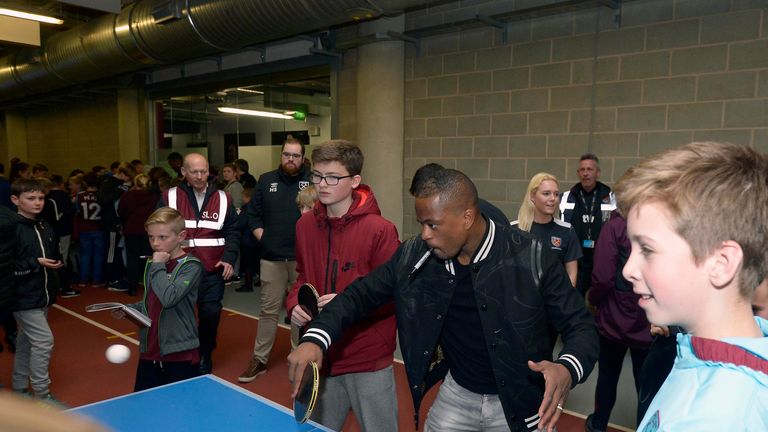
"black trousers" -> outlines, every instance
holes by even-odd
[[[251,280],[254,274],[258,275],[260,270],[260,252],[259,252],[258,243],[256,247],[252,247],[249,245],[241,245],[240,252],[240,269],[247,279]]]
[[[655,337],[641,369],[638,402],[638,415],[637,419],[639,424],[652,401],[669,374],[673,366],[677,353],[676,333],[681,329],[670,328],[672,334],[668,337],[661,335]]]
[[[146,360],[140,359],[137,370],[134,391],[139,391],[195,377],[200,375],[197,365],[190,362],[165,362]]]
[[[149,243],[148,237],[145,233],[144,235],[125,235],[125,242],[127,263],[127,279],[129,289],[134,289],[139,283],[143,283],[143,276],[146,260],[139,257],[142,256],[151,256],[153,252]]]
[[[0,324],[4,328],[5,334],[5,339],[7,343],[16,336],[18,329],[16,321],[11,310],[0,311]]]
[[[582,248],[583,257],[578,260],[577,264],[578,270],[576,285],[577,290],[584,298],[591,285],[591,278],[593,266],[593,260],[594,248]]]
[[[640,374],[643,363],[648,353],[648,349],[630,348],[626,345],[615,342],[600,335],[599,371],[595,394],[595,408],[592,423],[597,429],[606,429],[611,413],[616,401],[618,381],[622,370],[623,360],[627,350],[630,350],[635,388],[639,394]]]
[[[108,242],[107,246],[107,254],[104,265],[104,276],[107,282],[113,282],[121,280],[125,275],[125,267],[123,264],[122,251],[122,247],[119,246],[121,236],[119,232],[107,232],[107,238]]]
[[[224,281],[220,271],[215,272],[206,272],[204,276],[198,291],[198,329],[200,345],[199,351],[201,356],[210,359],[212,352],[216,347],[216,343],[217,331],[220,320],[220,315],[222,308],[222,302],[224,291]]]

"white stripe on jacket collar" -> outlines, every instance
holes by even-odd
[[[490,253],[495,237],[496,224],[491,219],[486,219],[488,226],[487,233],[475,255],[472,264],[477,263],[487,258]],[[445,263],[446,270],[455,276],[455,271],[453,263],[454,259],[447,259]]]

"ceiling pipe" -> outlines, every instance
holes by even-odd
[[[157,65],[178,63],[191,59],[238,49],[263,42],[280,39],[355,21],[399,13],[406,9],[424,7],[436,3],[416,0],[341,0],[327,1],[305,0],[143,0],[124,7],[118,15],[108,14],[51,37],[39,48],[26,48],[0,59],[0,101],[9,101],[52,91],[74,85],[82,85],[100,79],[135,71]]]

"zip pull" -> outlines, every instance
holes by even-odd
[[[413,278],[432,253],[432,249],[430,248],[418,261],[410,272],[408,276],[409,280]]]
[[[338,260],[334,260],[333,263],[332,271],[331,276],[331,291],[332,293],[336,293],[336,284],[338,273]]]

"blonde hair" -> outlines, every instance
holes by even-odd
[[[757,285],[765,278],[768,267],[764,250],[768,228],[768,157],[745,145],[715,142],[695,142],[652,156],[629,170],[614,187],[619,207],[623,214],[629,216],[631,210],[643,204],[654,202],[662,204],[669,213],[673,228],[690,246],[694,260],[698,264],[712,253],[722,242],[730,240],[739,244],[742,250],[743,258],[738,275],[739,291],[744,298],[750,299]]]
[[[296,198],[296,202],[300,210],[304,207],[312,208],[319,199],[317,191],[313,185],[311,185],[299,191]]]
[[[181,213],[177,210],[170,207],[161,207],[154,211],[146,220],[144,226],[146,228],[154,224],[164,224],[170,225],[174,233],[178,234],[185,229],[185,221]]]
[[[148,188],[150,181],[150,177],[146,174],[142,173],[137,175],[133,178],[134,187],[139,190],[143,190]]]
[[[530,231],[534,218],[535,212],[535,208],[532,201],[531,195],[537,191],[537,190],[543,182],[548,180],[553,181],[559,186],[559,182],[556,176],[545,172],[540,172],[533,176],[530,181],[522,201],[518,214],[518,227],[524,231]],[[556,210],[555,217],[557,217],[558,208]]]
[[[117,169],[117,172],[122,174],[126,176],[130,179],[132,179],[136,176],[136,172],[134,168],[131,164],[127,162],[122,162],[124,163],[120,163]]]

